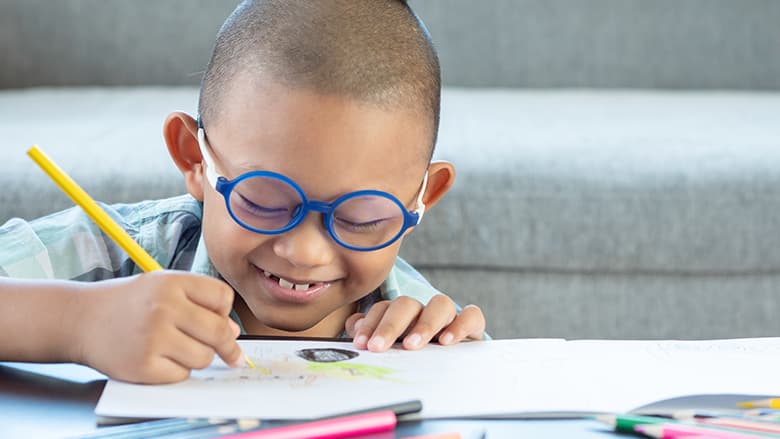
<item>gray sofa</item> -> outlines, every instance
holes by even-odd
[[[769,0],[489,0],[420,0],[410,2],[429,27],[440,53],[445,84],[438,157],[455,162],[459,175],[452,191],[405,242],[401,254],[459,302],[481,304],[494,337],[639,338],[709,338],[780,335],[780,115],[780,2]],[[128,202],[183,193],[183,183],[165,150],[160,127],[168,111],[196,109],[197,85],[216,30],[233,5],[222,1],[15,0],[0,2],[0,223],[13,216],[32,218],[69,206],[69,201],[23,153],[31,143],[38,143],[96,198],[110,202]]]

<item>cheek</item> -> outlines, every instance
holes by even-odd
[[[202,231],[210,259],[219,273],[228,278],[237,267],[242,266],[237,261],[244,259],[251,250],[256,234],[242,228],[231,218],[225,206],[223,198],[212,190],[204,198],[204,206],[202,226]]]
[[[373,252],[351,254],[345,258],[349,268],[349,278],[346,286],[349,290],[349,296],[361,297],[377,288],[384,282],[393,266],[396,257],[398,252],[398,247],[394,245],[385,249]]]

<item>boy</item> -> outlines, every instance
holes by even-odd
[[[398,0],[362,0],[302,1],[271,0],[241,3],[221,29],[201,86],[198,118],[175,112],[165,120],[163,133],[171,156],[183,175],[190,196],[109,208],[109,212],[164,266],[173,270],[138,275],[135,265],[76,208],[29,223],[13,219],[0,229],[0,275],[0,330],[0,359],[24,361],[76,361],[128,382],[161,383],[185,379],[192,369],[207,367],[216,354],[235,367],[243,362],[235,337],[241,332],[260,335],[353,336],[357,348],[383,352],[402,334],[404,349],[418,349],[436,337],[441,345],[482,337],[485,323],[480,309],[468,305],[459,315],[450,299],[441,295],[396,256],[402,239],[451,186],[455,175],[451,163],[430,162],[438,124],[440,84],[438,62],[426,31],[405,3]],[[16,280],[23,277],[67,280]]]

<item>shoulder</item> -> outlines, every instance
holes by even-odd
[[[202,204],[187,194],[176,197],[158,200],[152,200],[129,204],[117,204],[106,207],[110,214],[115,215],[125,230],[156,260],[164,267],[168,268],[188,270],[200,236],[202,213]]]
[[[130,204],[124,204],[102,205],[112,216],[124,223],[130,230],[139,229],[146,225],[151,223],[164,225],[178,222],[195,221],[200,222],[202,215],[202,204],[189,195],[183,195],[171,198],[156,200],[148,200]]]
[[[104,234],[94,222],[78,206],[30,221],[15,218],[0,226],[0,275],[18,277],[93,280],[132,274],[136,269],[123,250]],[[197,238],[200,234],[201,204],[187,194],[186,196],[128,204],[100,205],[121,227],[159,262],[164,266],[169,266],[182,251],[197,244]]]

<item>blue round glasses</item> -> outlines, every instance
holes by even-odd
[[[426,209],[422,199],[427,183],[427,171],[417,198],[417,208],[412,211],[407,210],[403,203],[389,193],[376,190],[362,190],[345,194],[330,203],[316,200],[309,200],[299,185],[287,176],[271,171],[250,171],[230,180],[216,172],[202,123],[198,118],[198,137],[199,145],[206,167],[206,177],[210,185],[224,197],[227,209],[232,218],[244,228],[257,233],[271,235],[284,233],[298,226],[310,212],[321,212],[325,227],[332,239],[345,248],[358,251],[373,251],[389,246],[401,237],[406,230],[419,224]]]

